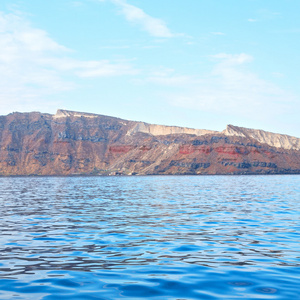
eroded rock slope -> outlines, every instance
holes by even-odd
[[[242,128],[230,125],[222,132],[184,128],[180,127],[155,125],[100,115],[68,111],[59,109],[55,115],[43,114],[38,112],[26,113],[15,113],[0,117],[0,175],[101,175],[192,174],[300,174],[300,139],[285,135],[275,134],[259,130]]]

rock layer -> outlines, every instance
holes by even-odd
[[[230,125],[222,132],[156,125],[119,119],[107,116],[62,110],[58,110],[55,115],[43,114],[38,112],[26,113],[15,113],[0,117],[0,175],[127,175],[180,174],[300,174],[300,139],[294,137],[266,132],[261,130],[248,129]]]
[[[261,143],[265,143],[273,147],[281,148],[285,149],[300,150],[300,139],[298,138],[287,135],[273,133],[262,130],[250,129],[231,125],[227,125],[227,127],[222,133],[228,136],[237,136],[249,138],[252,138]]]

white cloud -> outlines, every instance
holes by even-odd
[[[253,60],[252,56],[242,53],[237,55],[233,55],[224,53],[218,53],[220,54],[212,55],[211,57],[222,61],[220,63],[222,67],[226,66],[230,66],[243,64],[249,62],[250,62]]]
[[[148,82],[159,84],[167,86],[172,86],[176,87],[180,86],[184,86],[191,83],[194,79],[190,76],[184,75],[177,75],[174,69],[163,68],[159,68],[158,70],[152,71],[146,80]]]
[[[152,36],[157,37],[168,38],[174,36],[163,20],[153,17],[147,14],[141,9],[133,5],[129,4],[124,0],[109,0],[113,3],[118,7],[119,7],[121,12],[129,22],[139,25],[142,29],[146,31]],[[102,2],[104,0],[98,0]]]
[[[280,13],[268,10],[269,9],[262,9],[256,12],[256,18],[250,18],[249,17],[248,22],[257,22],[274,20],[282,17]]]
[[[191,78],[188,76],[181,75],[183,76],[177,75],[177,77],[176,75],[169,77],[165,76],[161,76],[149,77],[147,80],[150,82],[161,84],[169,86],[183,86],[190,83],[191,82]]]
[[[281,115],[286,112],[291,112],[291,104],[296,103],[296,98],[289,93],[281,89],[274,84],[260,78],[255,74],[247,70],[246,63],[250,63],[253,59],[251,56],[243,53],[236,55],[221,53],[210,57],[214,61],[214,65],[209,74],[204,75],[201,77],[191,77],[176,75],[171,72],[156,76],[151,76],[146,80],[167,86],[173,84],[174,88],[177,86],[181,88],[174,92],[165,93],[164,95],[171,105],[198,110],[204,112],[210,112],[220,114],[228,114],[247,118],[251,116],[253,120],[262,118],[271,120],[274,115]]]
[[[80,77],[105,77],[127,75],[133,75],[138,73],[138,70],[132,68],[132,66],[126,61],[117,61],[113,62],[108,60],[94,61],[81,61],[68,58],[44,58],[39,61],[42,65],[51,67],[58,71],[70,71],[74,74]]]
[[[34,28],[25,20],[20,15],[12,14],[5,14],[0,11],[0,104],[1,114],[9,112],[13,109],[22,111],[26,110],[39,109],[43,111],[47,108],[59,106],[56,102],[45,104],[47,97],[52,94],[70,90],[76,88],[75,79],[85,77],[98,77],[128,75],[137,73],[128,61],[110,61],[106,60],[94,61],[83,61],[70,58],[72,51],[54,41],[44,30]]]
[[[81,77],[101,77],[127,75],[133,75],[138,73],[138,71],[133,69],[128,63],[120,63],[112,64],[111,62],[103,60],[104,61],[90,61],[90,64],[85,66],[79,70],[76,74]]]

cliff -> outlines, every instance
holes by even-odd
[[[273,147],[287,149],[300,150],[300,139],[298,138],[287,135],[279,134],[268,132],[262,130],[250,129],[231,125],[227,125],[227,127],[222,133],[228,136],[237,136],[249,138],[252,138],[261,143],[267,144]]]
[[[156,125],[131,121],[100,115],[62,110],[58,110],[55,115],[43,114],[38,112],[26,113],[15,113],[0,117],[0,175],[115,175],[122,174],[126,175],[167,174],[293,174],[300,174],[300,139],[293,137],[257,130],[238,127],[229,124],[223,132],[185,128],[181,127]]]

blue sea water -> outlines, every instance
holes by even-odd
[[[164,299],[300,299],[300,176],[169,176],[131,177],[28,177],[0,178],[0,299],[60,300],[71,299]]]

